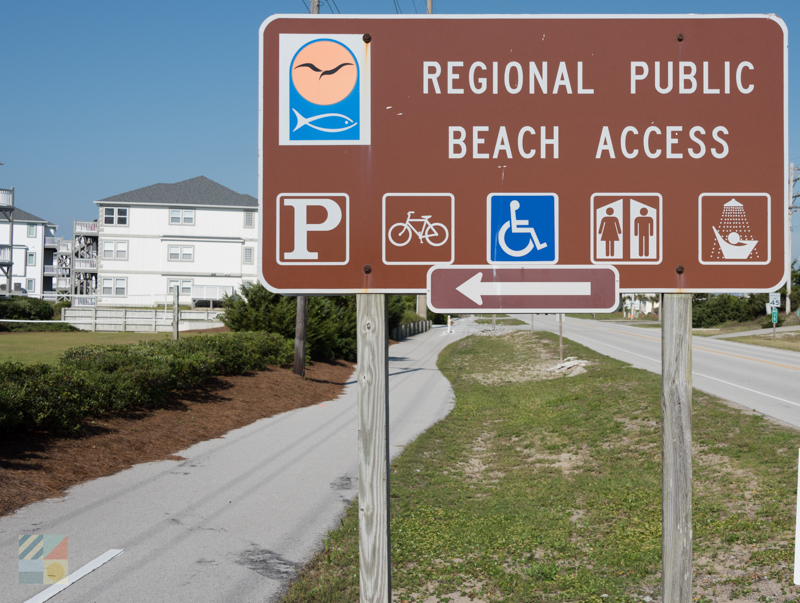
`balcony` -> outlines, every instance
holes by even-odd
[[[45,247],[48,248],[58,248],[60,242],[60,238],[50,237],[45,237]]]
[[[60,277],[55,280],[54,285],[57,290],[68,290],[70,287],[70,279],[65,277]]]
[[[13,208],[13,191],[8,189],[0,189],[0,207],[4,208]]]
[[[97,259],[84,259],[76,258],[74,261],[74,270],[79,271],[97,271]]]
[[[198,300],[221,301],[226,295],[233,296],[234,286],[211,286],[193,285],[191,297],[192,300]]]
[[[59,240],[58,245],[58,253],[72,253],[72,240]]]
[[[9,245],[0,245],[0,265],[11,265],[11,249]]]
[[[50,265],[47,265],[43,266],[43,272],[44,276],[56,276],[57,274],[57,266]]]
[[[96,222],[74,221],[74,234],[81,234],[96,235],[98,232],[99,223],[95,221]]]

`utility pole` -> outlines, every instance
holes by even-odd
[[[796,169],[794,163],[791,163],[789,174],[789,197],[788,220],[789,222],[787,235],[788,239],[789,256],[788,260],[789,266],[789,274],[786,287],[786,318],[791,314],[791,303],[790,298],[791,294],[793,257],[792,250],[792,234],[793,226],[792,221],[794,213],[797,212],[800,207],[795,205],[795,200],[794,185],[797,180],[800,180],[800,167]],[[797,197],[800,198],[800,190]]]
[[[298,295],[296,307],[296,323],[293,370],[294,374],[304,377],[305,371],[306,342],[307,338],[308,298],[303,295]],[[310,0],[310,14],[319,14],[319,0]]]

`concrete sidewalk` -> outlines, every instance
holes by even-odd
[[[147,601],[239,603],[273,601],[321,545],[324,535],[337,525],[347,503],[357,495],[358,459],[355,373],[341,398],[268,418],[177,453],[187,460],[149,463],[72,488],[66,497],[33,504],[0,521],[0,549],[5,562],[0,563],[4,602],[25,602],[47,586],[19,585],[17,571],[18,534],[68,535],[69,539],[69,572],[74,572],[110,549],[125,549],[123,553],[69,587],[52,600],[71,602],[138,602]],[[466,322],[453,333],[440,326],[390,347],[390,448],[394,457],[417,435],[447,415],[455,403],[449,383],[435,366],[440,349],[473,331]]]

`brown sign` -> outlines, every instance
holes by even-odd
[[[615,267],[595,266],[495,267],[479,266],[447,266],[430,268],[428,275],[428,306],[436,312],[503,312],[507,311],[524,312],[612,312],[619,304],[619,276]]]
[[[538,266],[613,265],[619,272],[620,290],[641,292],[772,291],[786,278],[787,41],[785,25],[776,16],[558,17],[327,17],[273,16],[261,29],[260,176],[260,273],[270,290],[291,293],[425,292],[427,269],[435,265]]]

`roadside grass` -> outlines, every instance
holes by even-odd
[[[103,345],[118,344],[131,344],[144,341],[167,339],[172,337],[172,333],[96,332],[76,331],[78,332],[22,332],[0,333],[0,362],[14,361],[24,364],[54,364],[67,349],[78,346],[99,344]],[[188,336],[181,333],[181,337]]]
[[[768,317],[764,316],[747,322],[734,322],[730,321],[713,328],[693,329],[693,335],[704,337],[708,337],[716,335],[732,333],[736,332],[761,329],[764,322]]]
[[[569,378],[547,370],[558,363],[558,339],[550,333],[519,331],[501,336],[473,336],[451,344],[439,356],[439,366],[452,383],[457,397],[454,411],[411,443],[391,465],[391,536],[393,601],[451,601],[460,595],[484,602],[575,601],[628,603],[647,595],[660,602],[661,484],[660,377],[606,357],[565,339],[565,354],[590,362],[584,373]],[[711,396],[695,391],[693,407],[693,511],[695,600],[800,601],[792,580],[794,507],[800,432],[725,404]],[[355,502],[286,595],[284,602],[356,602],[358,598],[357,506]]]
[[[615,312],[613,313],[598,313],[594,314],[588,313],[569,313],[565,315],[570,318],[597,320],[609,320],[635,322],[638,321],[649,321],[658,320],[658,314],[646,315],[641,315],[637,318],[633,319],[621,312]]]
[[[491,314],[475,314],[474,316],[477,318],[487,318],[491,319],[493,315]],[[494,316],[497,318],[509,318],[509,314],[495,314]]]
[[[526,322],[515,318],[509,318],[505,319],[497,319],[496,322],[497,325],[503,325],[510,326],[523,325],[530,324]],[[480,318],[475,320],[475,323],[483,325],[492,324],[491,319]]]
[[[765,335],[756,335],[741,337],[726,338],[726,340],[787,350],[800,352],[800,331],[777,332],[773,340],[771,330],[765,330]]]

